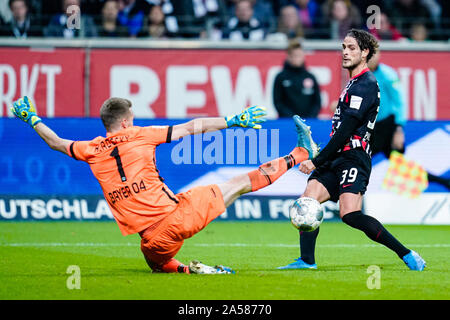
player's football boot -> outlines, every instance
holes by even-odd
[[[309,159],[312,159],[318,155],[320,149],[313,139],[310,127],[306,125],[305,121],[297,115],[294,115],[293,118],[296,126],[297,136],[297,147],[303,147],[308,151],[309,155]]]
[[[411,270],[419,271],[423,271],[426,266],[426,263],[424,259],[416,252],[412,250],[402,258],[405,263],[409,268]]]
[[[189,265],[189,269],[190,273],[195,274],[233,274],[235,273],[231,268],[220,265],[214,267],[208,266],[196,260],[192,260]]]
[[[283,270],[296,269],[317,269],[317,264],[309,264],[305,262],[300,257],[294,260],[296,261],[285,266],[278,267],[277,269]]]
[[[221,265],[216,265],[215,267],[218,272],[221,273],[235,274],[235,271],[233,270],[229,267],[228,267]]]

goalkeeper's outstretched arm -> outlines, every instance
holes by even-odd
[[[254,106],[245,109],[241,113],[223,118],[224,117],[208,118],[198,118],[173,127],[171,140],[177,140],[184,137],[184,136],[191,135],[219,130],[234,126],[249,127],[256,129],[262,128],[260,124],[266,121],[265,117],[267,113],[263,107]]]
[[[26,96],[14,102],[14,103],[11,109],[14,115],[31,126],[48,145],[54,150],[59,151],[68,155],[68,148],[73,141],[65,139],[60,138],[57,134],[44,124],[41,119],[37,115],[36,110],[34,106],[32,101]]]
[[[51,149],[62,152],[63,153],[68,155],[68,150],[69,146],[74,142],[71,140],[63,139],[61,138],[52,130],[42,122],[39,122],[34,128],[35,130],[42,139],[48,144]]]

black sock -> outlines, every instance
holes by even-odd
[[[403,246],[393,235],[389,233],[379,221],[372,217],[364,214],[360,211],[356,211],[347,214],[342,218],[343,222],[352,227],[358,229],[362,231],[372,240],[379,243],[384,245],[395,252],[400,258],[409,253],[411,251]]]
[[[177,272],[180,273],[189,273],[186,271],[189,271],[187,266],[186,266],[182,264],[180,264],[177,268]]]
[[[316,239],[318,235],[320,227],[315,230],[310,232],[308,232],[300,231],[300,255],[303,261],[309,264],[314,264],[315,262],[315,254],[314,256],[315,249]]]

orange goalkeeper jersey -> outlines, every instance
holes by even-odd
[[[123,235],[137,233],[157,222],[176,209],[178,199],[163,182],[156,167],[155,150],[159,144],[171,141],[172,126],[155,126],[143,127],[133,126],[112,134],[108,133],[106,138],[100,136],[90,141],[75,141],[68,148],[68,153],[75,159],[84,161],[88,163],[94,175],[100,184],[108,204]]]

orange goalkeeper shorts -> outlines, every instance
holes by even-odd
[[[190,238],[201,230],[226,210],[223,198],[221,191],[217,185],[202,186],[195,187],[188,191],[176,195],[179,200],[178,206],[176,210],[170,214],[155,226],[152,226],[140,232],[141,238],[141,249],[146,259],[147,263],[151,266],[164,264],[176,255],[182,246],[185,239]]]

